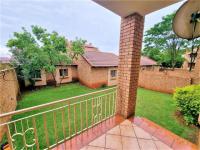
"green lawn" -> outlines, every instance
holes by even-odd
[[[191,127],[189,127],[179,121],[181,119],[177,119],[176,114],[175,116],[176,108],[173,98],[172,100],[172,95],[153,91],[140,88],[139,87],[137,98],[136,111],[136,115],[138,116],[145,117],[154,122],[169,130],[170,130],[176,134],[195,143],[197,138],[197,128]]]
[[[138,91],[136,115],[139,116],[145,117],[162,126],[170,130],[176,134],[189,140],[193,142],[195,141],[195,136],[196,128],[190,128],[180,123],[175,116],[176,108],[172,99],[172,95],[156,92],[139,88]],[[53,87],[49,87],[43,88],[39,90],[27,92],[22,95],[22,100],[18,102],[17,110],[21,109],[42,104],[65,98],[71,97],[87,93],[96,91],[105,88],[94,89],[90,89],[77,83],[70,83],[72,84],[63,85],[57,88]],[[58,140],[61,140],[64,136],[62,130],[62,111],[60,110],[55,113],[53,112],[49,112],[46,117],[47,123],[47,129],[50,137],[49,140],[50,145],[55,144],[55,134],[53,118],[56,116],[56,124],[58,136]],[[77,122],[74,122],[74,111],[72,108],[70,112],[70,117],[72,121],[70,123],[72,127],[71,134],[75,133],[74,123],[76,125],[79,132],[81,128],[80,118],[83,117],[83,128],[86,128],[86,109],[86,103],[82,103],[82,114],[80,111],[80,104],[76,105]],[[40,146],[40,149],[44,148],[46,144],[45,135],[43,116],[41,115],[35,117]],[[111,114],[112,113],[108,112],[109,106],[108,99],[111,98],[106,96],[102,99],[103,105],[102,109],[105,110],[106,114],[104,112],[102,115],[103,118]],[[40,110],[36,110],[28,113],[14,116],[13,119],[16,119],[44,111],[52,109],[53,107]],[[89,125],[93,124],[92,123],[92,117],[91,106],[92,102],[90,101],[88,104],[88,115]],[[29,125],[29,126],[33,126],[33,122],[32,117],[22,122],[25,131],[28,127],[27,124],[27,120]],[[27,133],[28,144],[31,144],[34,137],[33,133]],[[18,141],[23,141],[19,135],[16,139],[16,145],[20,147],[20,146],[24,144]],[[68,120],[65,120],[66,128],[66,136],[69,136],[69,131]],[[22,131],[21,122],[18,122],[16,126],[19,131]],[[68,116],[68,107],[65,107],[63,112],[65,116]],[[12,131],[14,131],[14,127],[11,127]],[[112,106],[112,100],[110,104]],[[63,104],[58,106],[64,106]],[[96,112],[99,110],[93,110]],[[81,101],[80,99],[76,101]],[[98,117],[96,121],[98,121]]]

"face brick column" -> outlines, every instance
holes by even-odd
[[[130,116],[134,115],[135,111],[136,99],[138,82],[140,63],[140,56],[142,44],[143,31],[144,23],[144,17],[136,13],[133,14],[124,18],[123,17],[121,21],[120,42],[119,62],[118,71],[118,88],[117,109],[117,113],[122,115],[126,118],[130,117]]]

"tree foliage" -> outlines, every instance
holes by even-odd
[[[53,31],[52,33],[47,32],[47,30],[41,27],[37,26],[31,26],[31,32],[27,31],[23,26],[22,28],[22,32],[14,32],[14,37],[10,39],[7,43],[8,48],[9,47],[12,54],[13,60],[12,64],[17,68],[18,72],[18,73],[22,78],[31,80],[36,71],[40,70],[44,70],[48,73],[51,73],[54,80],[55,82],[55,77],[54,73],[56,69],[56,66],[60,64],[65,65],[72,63],[73,59],[84,53],[84,45],[86,41],[81,39],[77,39],[71,42],[70,46],[68,46],[68,42],[66,42],[66,40],[64,36],[60,36],[57,32]]]
[[[183,61],[182,54],[183,54],[185,49],[189,46],[189,42],[186,40],[180,38],[173,32],[172,25],[173,18],[175,14],[176,13],[172,13],[172,14],[166,16],[162,18],[162,21],[156,24],[145,33],[144,40],[144,45],[143,54],[161,63],[161,64],[165,64],[168,67],[172,67],[172,68],[181,66]]]

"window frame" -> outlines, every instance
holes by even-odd
[[[42,75],[41,70],[36,70],[33,74],[32,79],[35,80],[42,80]]]
[[[68,69],[69,68],[60,68],[59,70],[59,74],[60,78],[64,78],[69,76]],[[64,70],[66,70],[66,72],[64,74]]]
[[[116,69],[112,69],[111,71],[110,69],[110,75],[111,79],[116,79],[117,77],[117,70]],[[112,72],[114,72],[115,75],[113,76]]]

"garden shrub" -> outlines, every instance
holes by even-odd
[[[175,102],[176,100],[176,104],[177,106],[179,111],[183,114],[184,120],[185,120],[187,124],[191,124],[198,125],[198,118],[200,111],[200,85],[190,85],[192,86],[187,86],[182,88],[178,88],[175,90],[174,97]]]

